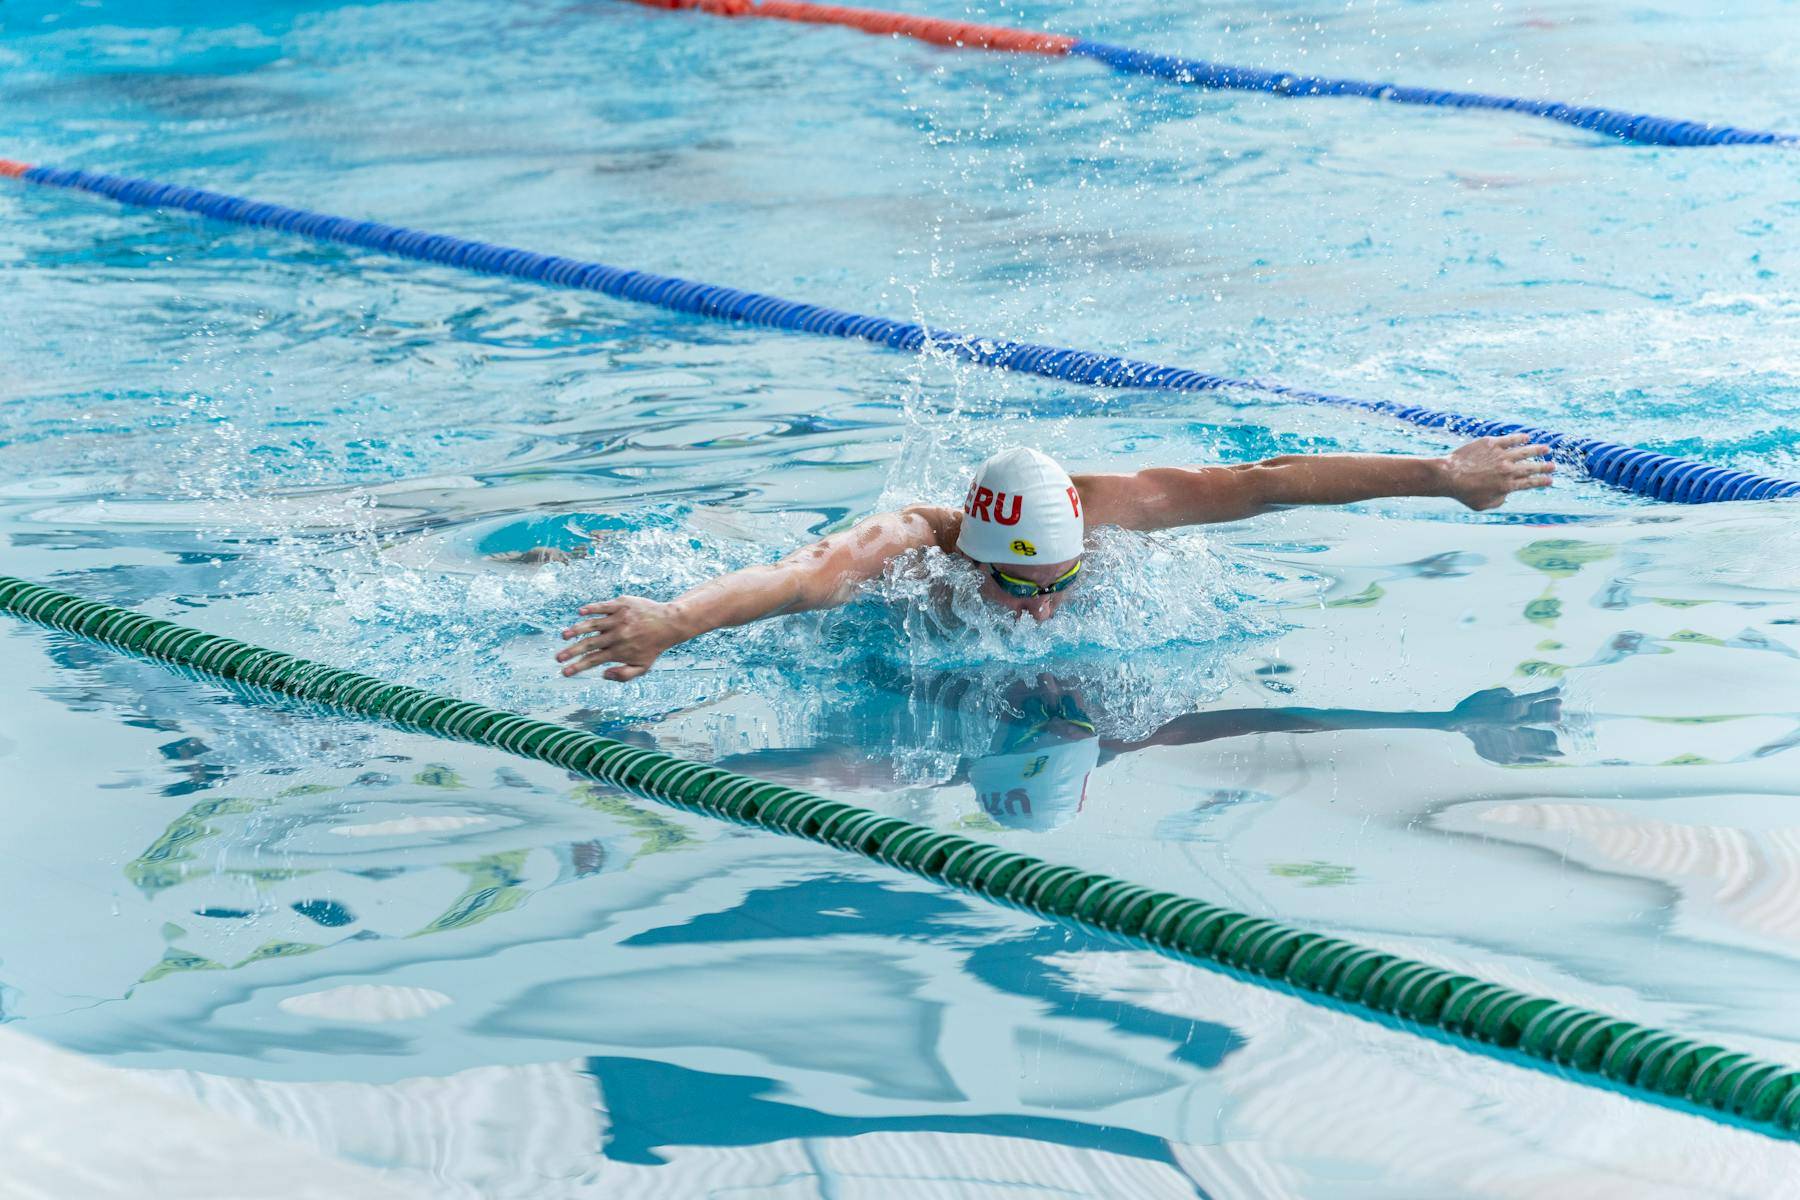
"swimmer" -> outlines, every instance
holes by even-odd
[[[1149,468],[1132,473],[1068,475],[1050,458],[1032,449],[1013,448],[989,458],[976,473],[961,507],[919,505],[871,517],[772,563],[731,572],[665,602],[628,595],[584,606],[562,636],[569,644],[556,655],[566,677],[612,663],[603,673],[608,680],[629,681],[647,673],[663,651],[710,631],[779,615],[843,605],[905,555],[934,549],[961,559],[980,575],[982,597],[1017,616],[1047,621],[1081,579],[1086,530],[1097,525],[1149,531],[1240,520],[1287,506],[1344,504],[1386,497],[1442,497],[1479,511],[1496,508],[1514,491],[1549,486],[1553,469],[1545,448],[1519,434],[1478,439],[1441,458],[1364,455],[1282,456],[1239,466]]]

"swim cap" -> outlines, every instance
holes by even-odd
[[[1079,558],[1083,552],[1084,525],[1079,496],[1068,474],[1048,456],[1030,448],[1013,448],[990,457],[976,473],[966,497],[956,549],[978,562],[1018,564],[1052,564]]]
[[[986,814],[1005,828],[1034,832],[1049,832],[1069,822],[1083,806],[1089,774],[1099,765],[1100,746],[1098,737],[1086,737],[1071,741],[1047,741],[1024,752],[985,756],[969,766],[969,779]]]

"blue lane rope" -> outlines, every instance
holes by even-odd
[[[1515,422],[1486,420],[1434,409],[1332,395],[1259,380],[1238,379],[1094,352],[973,336],[746,291],[369,221],[362,221],[156,181],[74,169],[18,165],[11,173],[36,184],[89,191],[138,207],[178,209],[237,224],[267,228],[432,263],[588,291],[686,313],[786,330],[867,341],[905,351],[936,351],[972,363],[1087,385],[1175,392],[1250,389],[1288,399],[1382,414],[1425,428],[1444,429],[1470,438],[1523,432],[1604,483],[1654,499],[1685,504],[1800,497],[1800,482],[1729,469],[1588,437],[1569,435]]]
[[[1513,112],[1560,122],[1628,142],[1683,147],[1758,144],[1792,145],[1800,142],[1800,134],[1747,129],[1629,112],[1609,108],[1349,79],[1339,79],[1228,65],[1077,39],[1067,53],[1100,61],[1117,70],[1201,88],[1255,91],[1290,97],[1352,96],[1403,104]]]

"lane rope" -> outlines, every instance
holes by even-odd
[[[1285,399],[1371,413],[1471,438],[1523,433],[1603,483],[1653,499],[1685,504],[1800,497],[1799,482],[1689,460],[1590,437],[1561,433],[1518,422],[1484,419],[1420,406],[1339,396],[1262,380],[1233,378],[1089,351],[975,336],[710,284],[380,223],[320,213],[157,181],[0,159],[0,173],[36,184],[92,192],[137,207],[176,209],[235,224],[271,229],[429,263],[592,292],[709,318],[846,339],[859,339],[905,351],[943,354],[966,362],[1103,388],[1182,392],[1245,389]]]
[[[1509,112],[1556,121],[1635,145],[1690,146],[1800,143],[1800,134],[1759,130],[1631,112],[1606,107],[1330,77],[1231,65],[1140,50],[1061,35],[867,9],[789,0],[630,0],[643,6],[668,10],[689,10],[733,18],[762,18],[848,27],[872,34],[908,37],[944,46],[1089,58],[1122,72],[1205,89],[1251,91],[1287,97],[1357,97],[1397,104]]]
[[[0,576],[0,611],[147,659],[448,739],[488,746],[541,762],[679,809],[829,846],[978,897],[1191,964],[1267,981],[1291,992],[1342,1006],[1363,1016],[1395,1019],[1408,1029],[1511,1052],[1577,1083],[1608,1084],[1789,1139],[1800,1133],[1800,1071],[1746,1054],[1280,922],[1042,859],[849,804],[551,722],[444,696],[208,633],[8,576]]]

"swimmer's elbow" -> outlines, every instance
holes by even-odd
[[[805,549],[779,564],[776,569],[782,572],[787,599],[783,607],[789,611],[802,611],[840,606],[850,599],[861,580],[861,573],[856,570],[854,556],[847,553],[847,547],[835,544],[828,540]]]
[[[784,574],[783,585],[792,592],[791,608],[798,610],[840,606],[853,599],[862,585],[878,578],[897,557],[917,547],[935,544],[938,540],[932,520],[938,510],[922,508],[871,518],[791,554],[775,567]]]
[[[1283,507],[1304,502],[1304,481],[1299,477],[1307,464],[1304,456],[1284,455],[1224,469],[1230,480],[1226,493],[1226,504],[1232,511],[1233,520],[1259,515]]]

